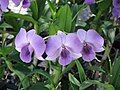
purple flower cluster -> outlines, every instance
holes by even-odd
[[[6,11],[9,4],[9,0],[0,0],[0,20],[1,22],[1,17],[4,11],[5,12]],[[25,8],[29,8],[30,4],[30,0],[12,0],[15,4],[16,6],[20,5],[21,1],[22,3],[22,7]]]
[[[100,52],[104,50],[103,48],[104,40],[96,31],[91,29],[87,31],[83,30],[84,29],[80,29],[76,32],[78,33],[72,33],[66,34],[61,31],[57,31],[59,32],[55,35],[49,37],[47,42],[45,45],[45,42],[43,38],[39,36],[35,33],[35,30],[31,30],[27,32],[26,31],[25,29],[21,28],[19,33],[17,35],[15,39],[15,44],[16,50],[20,52],[20,57],[23,62],[29,63],[32,59],[32,54],[34,51],[34,55],[37,59],[42,60],[44,60],[42,56],[42,55],[45,51],[47,55],[46,60],[56,61],[55,60],[57,59],[60,64],[64,66],[69,64],[70,63],[74,60],[79,58],[82,57],[83,59],[84,60],[88,62],[91,61],[96,58],[96,52]]]
[[[114,18],[116,18],[117,23],[119,23],[120,25],[120,0],[113,0],[113,7],[112,14]]]
[[[29,8],[30,4],[30,0],[11,0],[16,4],[14,5],[19,6],[22,1],[22,7],[25,8]]]

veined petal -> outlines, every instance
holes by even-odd
[[[71,57],[70,53],[67,49],[63,49],[59,58],[59,63],[64,66],[69,64],[69,62],[70,64],[73,59],[73,57]]]
[[[23,0],[22,6],[24,7],[22,8],[29,8],[31,3],[30,2],[29,0]]]
[[[82,29],[78,29],[77,34],[78,37],[82,44],[84,41],[85,41],[87,33],[86,31]]]
[[[65,46],[68,47],[69,50],[75,53],[80,53],[81,49],[82,51],[82,46],[83,46],[79,39],[78,40],[77,34],[73,33],[71,33],[67,35],[66,38]]]
[[[21,50],[20,55],[21,60],[26,63],[30,63],[31,62],[31,58],[33,50],[33,48],[29,45],[24,46]]]
[[[87,42],[88,42],[92,44],[93,46],[94,44],[94,49],[96,52],[101,50],[98,49],[102,48],[102,47],[104,44],[104,39],[94,30],[91,29],[87,31],[86,43]]]
[[[5,11],[7,9],[9,2],[8,0],[0,0],[0,6],[2,11]]]
[[[61,38],[59,36],[55,35],[53,36],[52,36],[48,39],[46,47],[46,54],[49,56],[51,56],[56,53],[57,55],[56,51],[57,53],[57,50],[60,50],[58,49],[62,47]],[[56,56],[56,55],[55,54],[55,56]]]
[[[93,60],[94,58],[95,60],[95,52],[92,47],[92,46],[87,45],[83,47],[83,49],[81,53],[82,53],[82,57],[84,61],[88,61],[88,62]]]
[[[42,60],[43,60],[42,55],[44,52],[46,48],[45,42],[44,39],[36,34],[35,35],[35,30],[31,30],[27,32],[27,36],[28,40],[30,43],[30,44],[34,50],[35,56],[37,59]]]
[[[26,30],[23,28],[21,28],[15,39],[15,47],[17,51],[21,52],[21,49],[29,43],[26,36],[27,34],[26,35]]]
[[[16,4],[14,5],[19,6],[21,1],[22,0],[11,0]]]

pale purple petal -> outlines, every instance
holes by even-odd
[[[83,48],[82,53],[81,51],[83,60],[88,62],[93,60],[94,58],[95,60],[95,52],[92,48],[90,45],[88,48]]]
[[[35,56],[37,59],[42,60],[43,60],[42,56],[46,48],[45,42],[44,39],[36,34],[35,35],[35,30],[31,30],[27,32],[27,36],[28,40],[30,43],[30,44],[34,50]]]
[[[9,2],[8,0],[0,0],[0,7],[2,11],[5,11],[7,9]]]
[[[29,43],[26,36],[26,30],[23,28],[21,28],[15,39],[15,47],[17,51],[21,52],[21,49]]]
[[[82,44],[84,41],[85,41],[87,33],[86,31],[82,29],[78,29],[77,34],[78,37]]]
[[[60,52],[59,53],[59,49],[62,47],[61,38],[59,36],[55,35],[56,36],[52,36],[48,39],[46,47],[46,53],[49,57],[50,58],[57,58]],[[55,57],[53,54],[55,54],[56,53]],[[58,50],[58,51],[57,52],[57,50]],[[53,57],[50,57],[51,56]]]
[[[60,31],[57,32],[57,37],[58,35],[61,39],[61,42],[64,44],[66,40],[66,34],[64,32]]]
[[[30,6],[30,1],[28,0],[23,0],[22,6],[24,7],[22,8],[29,8]]]
[[[104,39],[94,30],[91,29],[87,31],[87,36],[85,41],[88,42],[94,46],[94,50],[97,51],[101,52],[100,51],[99,49],[102,48],[102,47],[104,43]]]
[[[11,0],[16,4],[14,5],[19,6],[21,1],[22,0]]]
[[[70,54],[70,53],[67,49],[63,49],[59,58],[59,63],[64,66],[69,64],[69,62],[70,64],[73,59]]]
[[[69,48],[68,49],[74,53],[80,53],[80,52],[82,49],[82,44],[79,39],[78,40],[77,34],[73,33],[71,33],[67,35],[66,38],[65,46]]]
[[[49,60],[54,61],[60,56],[62,49],[63,48],[61,48],[57,49],[54,53],[52,53],[46,57],[46,60]]]
[[[26,63],[27,63],[31,62],[31,58],[33,50],[31,46],[29,45],[24,46],[21,50],[20,55],[21,60]]]

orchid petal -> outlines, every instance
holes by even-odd
[[[94,50],[97,52],[102,52],[100,51],[103,50],[103,49],[99,50],[101,49],[100,48],[102,48],[102,47],[104,43],[104,39],[94,30],[91,29],[87,31],[87,33],[86,42],[87,42],[91,43],[94,47]]]
[[[55,35],[50,37],[47,42],[47,45],[46,45],[46,53],[48,56],[50,58],[51,57],[51,58],[54,58],[54,59],[57,58],[57,56],[59,55],[60,51],[59,50],[62,47],[61,38],[59,36]],[[54,56],[53,54],[55,54]],[[57,50],[58,50],[58,51]],[[52,57],[51,56],[52,56]]]
[[[20,55],[21,60],[26,63],[29,63],[31,60],[31,58],[33,50],[31,46],[29,45],[24,46],[21,50]]]
[[[93,47],[90,47],[88,52],[86,52],[83,48],[82,52],[82,56],[83,60],[88,62],[93,60],[94,58],[95,60],[95,53],[93,49],[91,48]]]
[[[19,6],[21,1],[22,0],[12,0],[13,2],[13,4],[14,2],[16,6]]]
[[[7,9],[9,2],[8,0],[0,0],[0,6],[2,11],[5,11]]]
[[[21,49],[29,43],[26,36],[26,30],[23,28],[21,28],[15,39],[15,47],[17,51],[21,52]]]
[[[29,0],[23,0],[23,5],[22,3],[23,8],[29,8],[31,3],[30,2]]]
[[[34,50],[35,56],[37,59],[42,60],[43,60],[42,56],[46,48],[45,42],[44,39],[36,34],[35,35],[35,30],[31,30],[27,32],[27,36],[28,40],[30,43],[30,44]]]
[[[64,66],[70,63],[73,59],[71,56],[69,51],[65,49],[64,50],[63,49],[59,58],[59,63]]]
[[[80,52],[82,49],[82,44],[79,40],[76,34],[75,33],[71,33],[67,35],[66,38],[65,46],[68,47],[69,50],[75,53],[80,53]]]
[[[77,34],[78,37],[82,44],[84,41],[85,41],[87,33],[86,31],[82,29],[78,29]]]

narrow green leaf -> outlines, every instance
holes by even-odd
[[[14,28],[12,26],[4,22],[4,24],[3,22],[0,26],[0,28]]]
[[[111,77],[112,75],[111,80],[111,84],[116,88],[120,88],[120,82],[119,84],[120,78],[120,57],[118,57],[113,64],[112,69],[112,73]]]
[[[46,86],[45,88],[45,84],[41,82],[37,82],[37,83],[33,85],[28,89],[31,90],[49,90]]]
[[[86,80],[86,76],[83,68],[80,62],[78,61],[80,60],[76,60],[77,69],[78,69],[79,76],[81,83]]]
[[[33,18],[36,20],[38,19],[38,6],[36,0],[32,0],[31,3],[30,10],[31,8]]]
[[[21,82],[24,89],[25,89],[30,86],[30,84],[28,78],[29,77],[24,77],[27,75],[23,74],[24,73],[19,71],[15,69],[14,69],[12,64],[9,60],[5,60],[6,63],[9,69],[16,74],[19,78]]]
[[[80,86],[80,82],[70,73],[69,74],[69,81],[78,86]]]
[[[80,86],[79,90],[83,90],[86,89],[92,85],[96,85],[95,84],[99,86],[102,86],[103,88],[103,84],[96,80],[87,80],[83,82]]]
[[[56,8],[54,4],[49,0],[47,0],[49,6],[52,14],[53,18],[55,18],[56,12]]]

